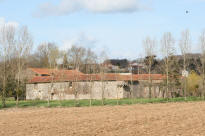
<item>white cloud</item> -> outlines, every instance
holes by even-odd
[[[80,34],[70,39],[67,39],[63,41],[63,46],[60,47],[61,50],[67,50],[73,46],[73,45],[77,46],[81,46],[87,48],[95,48],[95,45],[97,41],[95,38],[89,35],[87,35],[84,33],[80,33]]]
[[[142,1],[145,2],[151,1],[149,0],[61,0],[60,3],[56,4],[56,5],[49,2],[45,3],[43,3],[40,7],[39,11],[36,14],[35,12],[35,16],[57,16],[70,14],[74,12],[83,11],[87,11],[95,13],[110,13],[129,12],[133,12],[146,9],[145,5],[144,7]]]
[[[10,21],[6,22],[5,18],[1,17],[0,18],[0,27],[5,26],[3,25],[7,26],[11,26],[18,27],[19,25],[20,24],[14,21]]]

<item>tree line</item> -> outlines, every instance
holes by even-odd
[[[17,106],[19,99],[25,99],[25,86],[27,79],[23,71],[29,67],[46,68],[75,69],[87,74],[96,73],[101,73],[102,77],[107,72],[104,64],[109,60],[105,52],[103,51],[99,54],[93,51],[89,48],[81,47],[83,46],[74,45],[67,50],[60,50],[58,45],[56,43],[48,42],[44,42],[37,46],[35,51],[33,47],[33,37],[26,26],[17,27],[8,24],[0,27],[0,71],[1,69],[0,78],[0,89],[2,104],[4,108],[6,105],[6,97],[15,97]],[[177,56],[175,46],[176,42],[171,33],[169,32],[165,33],[160,40],[160,42],[156,42],[156,40],[150,37],[145,38],[142,43],[144,50],[144,56],[142,63],[147,67],[140,72],[149,75],[156,73],[166,74],[166,80],[163,85],[166,86],[166,91],[169,92],[170,88],[173,84],[179,88],[183,88],[184,96],[196,94],[205,96],[205,31],[200,34],[199,43],[200,54],[191,54],[191,47],[192,45],[190,32],[186,30],[182,32],[181,37],[178,43],[181,54]],[[129,64],[125,58],[122,62],[118,62],[115,58],[110,61],[122,68],[129,67]],[[186,78],[182,82],[179,78],[183,70],[189,71],[192,75]],[[159,59],[155,49],[160,46],[160,51],[163,58]],[[149,77],[149,92],[151,93],[152,80],[150,75]],[[195,85],[190,86],[191,77],[200,82],[193,83]],[[187,87],[195,91],[195,93],[187,92]],[[113,71],[111,72],[117,73],[117,71]],[[196,93],[197,91],[201,93]]]
[[[205,97],[205,83],[204,85],[205,79],[205,31],[203,31],[199,37],[198,42],[198,49],[200,50],[198,54],[195,54],[191,53],[192,44],[191,37],[189,30],[184,30],[181,34],[180,40],[177,42],[174,38],[170,32],[165,32],[160,40],[160,42],[156,42],[156,40],[152,38],[148,37],[143,41],[143,45],[145,52],[145,63],[147,67],[147,72],[149,75],[154,72],[161,73],[165,75],[166,75],[166,81],[164,81],[164,85],[166,86],[166,93],[170,93],[170,88],[174,86],[179,89],[183,90],[183,95],[185,98],[188,96],[192,95],[203,96]],[[154,50],[158,47],[160,47],[160,55],[163,55],[162,59],[160,59],[156,60],[156,50]],[[193,79],[200,79],[202,80],[196,80],[199,82],[191,82],[193,77]],[[180,55],[177,55],[176,52],[178,50],[180,51]],[[149,87],[152,83],[149,77]],[[150,86],[149,88],[149,92],[151,92],[151,88]],[[178,48],[176,48],[176,42],[178,46]],[[188,74],[183,74],[181,73],[186,73]],[[167,97],[169,97],[168,94]],[[188,75],[189,72],[189,77]]]

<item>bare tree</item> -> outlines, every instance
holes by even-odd
[[[163,54],[165,66],[166,68],[165,72],[166,70],[166,94],[168,98],[169,88],[169,64],[170,58],[174,53],[174,43],[175,43],[174,39],[171,34],[172,33],[168,32],[166,34],[165,32],[161,40],[161,49]]]
[[[155,55],[156,42],[155,40],[150,38],[151,37],[147,37],[143,42],[145,53],[146,56],[148,60],[148,67],[149,81],[149,98],[153,97],[151,95],[151,85],[152,87],[151,83],[152,85],[151,81],[152,83],[151,78],[151,69],[152,65]]]
[[[100,70],[101,84],[101,95],[102,105],[104,105],[104,100],[105,86],[105,79],[106,81],[105,70],[104,61],[107,60],[107,56],[105,51],[102,51],[99,57],[100,59]]]
[[[25,80],[21,78],[22,72],[24,68],[25,64],[26,57],[30,54],[30,50],[32,49],[33,42],[31,36],[28,31],[27,28],[28,27],[23,26],[25,27],[23,27],[19,30],[17,42],[15,47],[15,51],[17,56],[16,55],[17,61],[17,85],[16,94],[17,96],[16,105],[18,105],[19,97],[20,82],[22,82]]]
[[[48,100],[48,106],[50,106],[51,93],[52,94],[54,90],[53,86],[54,88],[54,77],[56,73],[57,63],[58,58],[59,60],[60,55],[58,47],[54,44],[56,43],[44,43],[40,45],[39,46],[38,48],[40,53],[39,56],[40,56],[44,59],[43,60],[42,62],[46,64],[43,65],[50,68],[50,73],[52,78],[51,81],[51,87],[52,88],[48,89],[48,97],[47,102]]]
[[[72,68],[77,70],[78,71],[79,71],[80,67],[83,63],[85,60],[85,56],[86,52],[85,48],[81,47],[73,46],[68,50],[68,60],[70,64],[70,65]],[[78,94],[79,96],[78,92],[79,94],[78,89],[78,84],[75,83],[73,87],[74,91],[75,99],[75,106],[79,105],[78,104]],[[74,82],[77,82],[79,79],[79,72],[74,72],[73,71]]]
[[[117,99],[117,105],[119,105],[119,96],[118,83],[118,76],[116,70],[117,69],[114,69],[115,73],[115,79],[117,84],[116,87]]]
[[[89,105],[92,106],[92,92],[93,82],[93,78],[91,74],[96,72],[95,71],[95,70],[97,58],[96,54],[90,49],[87,49],[86,52],[85,64],[86,70],[86,74],[91,76],[87,76],[87,83],[89,80],[89,92],[90,96]]]
[[[201,34],[199,38],[199,43],[201,52],[201,56],[202,68],[202,75],[203,79],[202,88],[203,89],[201,93],[203,94],[205,100],[205,29]]]
[[[133,85],[133,69],[131,65],[130,66],[130,75],[131,73],[130,77],[131,85],[130,83],[131,87],[131,91],[130,89],[131,94],[132,104],[134,104],[134,96],[133,92],[134,94]]]
[[[36,52],[37,56],[36,54],[38,60],[40,64],[40,67],[43,67],[48,68],[49,66],[49,64],[48,51],[49,53],[47,43],[43,43],[39,45],[37,50],[37,54]]]
[[[52,92],[49,92],[49,96],[48,103],[50,99],[52,94],[54,93],[54,80],[55,76],[59,76],[58,73],[57,71],[56,73],[57,64],[57,60],[58,60],[60,56],[59,57],[59,52],[58,47],[54,44],[56,43],[49,43],[47,44],[48,48],[48,54],[49,66],[51,67],[49,67],[51,70],[52,81],[51,82],[51,89],[50,91]],[[49,102],[48,105],[49,106],[50,106]]]
[[[73,69],[77,69],[79,70],[81,65],[83,64],[85,59],[86,53],[86,49],[82,47],[78,47],[73,45],[68,51],[68,55],[66,56],[68,56],[68,60],[70,64],[70,65]]]
[[[67,53],[65,52],[66,53],[62,52],[63,54],[63,67],[62,65],[63,69],[68,69],[68,62]]]
[[[191,37],[189,31],[190,30],[186,30],[181,33],[181,38],[179,42],[179,45],[181,53],[183,57],[183,70],[186,71],[186,66],[187,68],[186,63],[186,57],[188,56],[186,56],[189,51],[191,47]],[[185,76],[184,81],[184,95],[186,100],[187,90],[187,83],[186,79],[187,80]]]
[[[12,55],[13,48],[15,43],[15,38],[16,28],[14,26],[10,25],[5,25],[0,28],[0,47],[2,59],[3,65],[3,69],[1,73],[2,75],[3,84],[2,97],[2,107],[6,107],[6,101],[5,103],[6,93],[6,85],[8,73],[7,73],[9,70],[7,68],[9,64],[8,62],[9,62]]]

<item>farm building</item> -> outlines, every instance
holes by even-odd
[[[30,71],[29,79],[30,79],[26,86],[26,99],[29,100],[39,99],[42,100],[47,100],[48,98],[52,100],[58,100],[81,99],[103,99],[101,98],[110,99],[134,98],[144,98],[149,97],[149,90],[148,83],[149,75],[147,74],[134,75],[128,74],[117,74],[113,73],[95,74],[84,74],[76,70],[67,70],[47,69],[31,68],[27,71]],[[164,76],[160,74],[151,74],[152,83],[152,87],[151,91],[152,97],[157,97],[155,98],[163,97],[164,91],[160,90],[160,84],[163,82]]]

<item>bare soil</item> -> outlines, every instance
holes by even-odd
[[[11,135],[20,136],[70,136],[97,136],[95,135],[104,136],[135,136],[148,135],[153,136],[168,135],[172,135],[203,136],[205,135],[205,102],[195,102],[191,103],[178,103],[156,104],[137,105],[127,106],[110,106],[100,107],[68,108],[36,108],[16,109],[12,109],[0,110],[0,136],[13,136]]]

